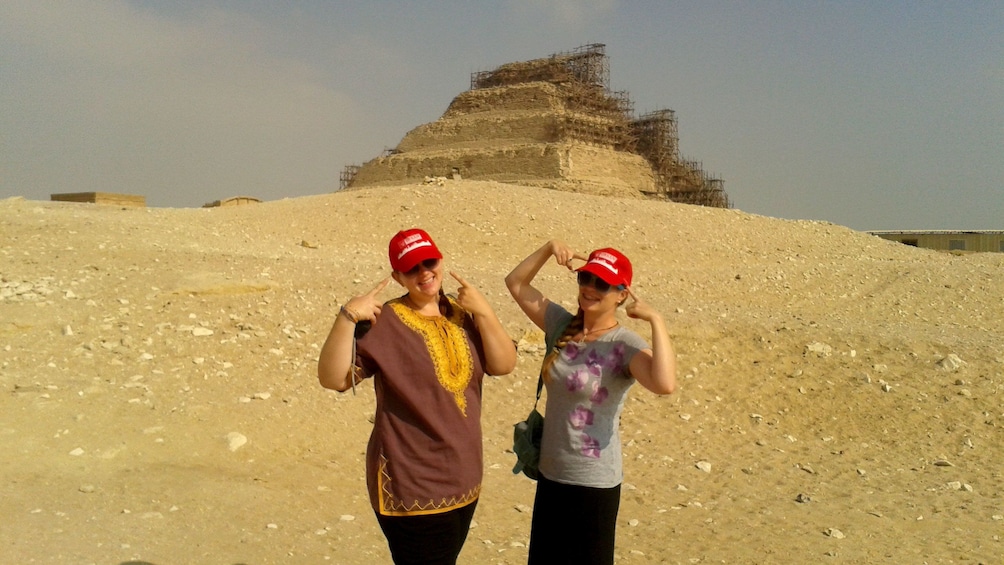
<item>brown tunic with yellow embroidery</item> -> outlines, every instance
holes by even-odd
[[[372,506],[378,514],[402,516],[442,513],[474,502],[479,496],[483,471],[481,430],[480,425],[484,355],[479,334],[472,318],[455,302],[452,318],[428,318],[413,311],[397,298],[385,304],[377,322],[357,343],[357,363],[365,377],[375,377],[376,409],[374,424],[367,451],[367,482]]]

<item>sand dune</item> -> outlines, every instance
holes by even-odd
[[[430,232],[446,255],[447,266],[481,288],[522,350],[516,372],[487,382],[484,419],[486,470],[484,490],[462,563],[525,563],[534,483],[512,475],[511,427],[531,407],[542,339],[509,298],[502,279],[516,262],[550,238],[559,238],[584,251],[603,246],[619,247],[635,262],[635,291],[665,313],[679,356],[681,390],[668,398],[634,389],[623,414],[626,482],[618,531],[618,563],[999,563],[1004,552],[1004,483],[999,462],[1004,446],[1004,254],[953,255],[912,248],[827,223],[772,219],[737,211],[552,191],[484,182],[448,181],[443,185],[380,187],[229,208],[201,209],[135,209],[15,199],[0,200],[0,467],[3,483],[0,563],[386,563],[389,555],[366,498],[362,461],[375,402],[370,382],[345,395],[326,391],[316,385],[316,355],[340,303],[387,277],[386,243],[396,230],[419,225]],[[569,273],[549,264],[538,281],[546,293],[571,305],[576,287]]]

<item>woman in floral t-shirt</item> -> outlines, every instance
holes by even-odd
[[[547,392],[538,481],[533,513],[529,551],[529,564],[613,564],[616,520],[623,478],[619,419],[628,390],[636,381],[655,394],[671,394],[676,388],[675,355],[662,315],[637,298],[630,289],[634,269],[627,257],[613,248],[596,249],[587,257],[554,239],[527,257],[506,278],[506,285],[525,314],[549,336],[565,327],[554,350],[546,354],[543,375]],[[552,255],[560,266],[577,271],[578,309],[574,315],[548,299],[530,283]],[[626,316],[651,324],[652,347],[636,333],[620,325],[615,313],[626,301]],[[575,269],[574,260],[585,261],[585,265]]]

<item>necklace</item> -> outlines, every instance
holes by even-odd
[[[583,326],[583,330],[582,330],[584,339],[587,336],[592,333],[603,332],[614,328],[620,324],[615,321],[613,325],[604,328],[598,329],[588,329]]]

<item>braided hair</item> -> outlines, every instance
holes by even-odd
[[[569,343],[570,339],[584,329],[584,313],[580,307],[575,316],[571,319],[561,336],[558,337],[552,350],[547,352],[544,361],[542,369],[542,374],[545,381],[550,379],[550,370],[559,356],[561,350]]]

